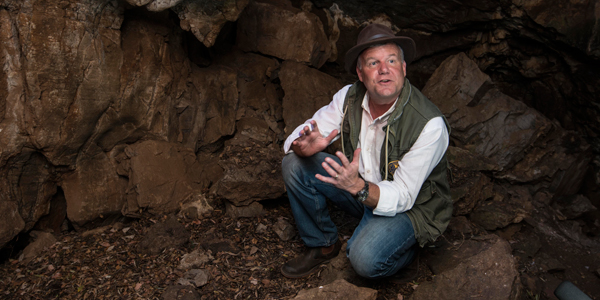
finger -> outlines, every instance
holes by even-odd
[[[336,129],[332,131],[326,138],[327,142],[329,142],[330,143],[337,135],[339,131]]]
[[[323,161],[322,166],[325,170],[331,177],[336,177],[340,172],[341,174],[341,166],[336,162],[330,158],[326,158],[324,162]]]
[[[316,174],[315,177],[321,181],[327,183],[329,183],[333,185],[336,185],[337,182],[336,181],[333,177],[324,176],[320,174]]]
[[[359,148],[355,150],[353,158],[352,164],[357,164],[359,163],[361,148]]]
[[[337,151],[336,154],[336,155],[340,160],[342,164],[343,167],[346,168],[350,165],[350,163],[348,159],[346,157],[341,151]]]

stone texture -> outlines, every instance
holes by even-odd
[[[285,93],[283,100],[283,116],[286,121],[286,126],[285,130],[287,134],[291,133],[297,126],[303,123],[313,115],[317,110],[331,102],[333,96],[343,85],[336,79],[319,71],[295,62],[285,61],[282,65],[279,75],[281,79],[281,85]]]
[[[291,60],[309,64],[318,68],[322,66],[329,58],[331,54],[331,47],[319,18],[315,15],[292,7],[287,1],[275,2],[264,2],[252,1],[238,19],[237,44],[244,52],[258,52],[285,60]]]
[[[221,156],[220,166],[224,169],[224,176],[216,185],[215,192],[218,196],[227,200],[236,206],[244,206],[260,200],[275,199],[283,195],[285,191],[281,173],[280,165],[283,155],[279,145],[261,141],[261,137],[265,137],[265,134],[250,134],[254,132],[268,132],[268,125],[262,120],[263,126],[250,127],[238,133],[225,143],[225,149]]]
[[[531,192],[527,188],[518,186],[511,187],[496,185],[494,191],[494,196],[488,200],[480,202],[478,206],[470,213],[470,218],[472,222],[481,226],[487,230],[494,230],[506,227],[512,223],[519,223],[532,214],[533,209]]]
[[[123,209],[123,215],[138,215],[140,209],[146,210],[151,213],[175,213],[183,203],[197,201],[201,193],[201,187],[199,183],[200,174],[202,167],[196,164],[196,156],[192,150],[173,143],[149,140],[140,142],[126,147],[124,151],[128,161],[121,161],[120,164],[127,164],[129,183],[127,190],[127,202]]]
[[[184,255],[181,259],[178,269],[186,270],[198,268],[202,267],[206,263],[210,261],[212,257],[203,250],[202,249],[198,249]]]
[[[101,216],[120,213],[125,203],[125,192],[128,184],[126,179],[118,175],[114,163],[107,154],[98,149],[95,154],[91,154],[79,157],[77,163],[77,169],[63,177],[61,186],[64,192],[67,205],[67,217],[72,222],[82,225]]]
[[[557,209],[568,219],[575,219],[582,216],[586,213],[592,212],[598,209],[590,203],[592,202],[586,197],[582,195],[574,195],[572,196],[566,196],[558,198],[552,206]]]
[[[500,92],[491,81],[489,77],[478,69],[477,65],[464,54],[458,54],[445,60],[431,77],[423,91],[440,109],[446,116],[453,129],[451,135],[459,147],[489,158],[501,168],[494,176],[516,182],[538,182],[543,179],[540,185],[560,194],[568,194],[581,185],[584,173],[574,171],[583,169],[590,162],[589,147],[583,140],[564,130],[557,124],[552,122],[536,111]]]
[[[345,299],[368,300],[374,300],[377,296],[377,290],[369,288],[355,286],[342,279],[339,279],[329,284],[310,289],[300,291],[297,296],[292,299],[299,300],[326,300]]]
[[[246,206],[236,206],[228,202],[225,203],[226,208],[226,212],[232,219],[236,219],[241,217],[250,218],[254,218],[265,214],[263,207],[260,203],[254,202]]]
[[[205,270],[199,269],[192,269],[185,273],[184,276],[177,281],[178,284],[183,285],[194,286],[192,287],[198,288],[203,286],[207,284],[209,279],[209,275]]]
[[[273,225],[273,230],[278,236],[282,241],[287,241],[292,239],[296,234],[296,229],[288,222],[282,217],[278,218],[277,223]]]
[[[249,2],[249,0],[230,0],[226,1],[184,1],[179,5],[172,8],[178,15],[180,19],[180,25],[184,30],[192,32],[197,39],[207,47],[213,46],[221,29],[226,22],[232,22],[236,21]],[[155,5],[156,1],[148,6],[148,10],[157,10],[161,6]]]
[[[458,246],[450,245],[432,252],[428,258],[430,267],[435,275],[432,280],[421,283],[410,297],[411,300],[428,299],[469,299],[474,298],[491,299],[517,299],[521,292],[520,281],[515,260],[511,254],[511,249],[508,243],[495,235],[487,235],[475,240],[468,240]]]

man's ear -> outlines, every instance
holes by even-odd
[[[360,81],[363,82],[362,77],[361,71],[358,66],[357,64],[356,68],[356,72]]]

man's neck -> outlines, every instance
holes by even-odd
[[[371,116],[374,120],[378,118],[384,114],[394,105],[398,98],[397,96],[394,100],[388,103],[381,104],[377,104],[376,102],[369,99],[368,104],[369,102],[369,108],[371,115]]]

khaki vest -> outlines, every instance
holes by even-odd
[[[436,106],[406,79],[395,109],[389,117],[388,123],[383,129],[387,134],[381,150],[380,165],[380,172],[383,179],[392,180],[399,162],[416,141],[428,121],[435,117],[442,116],[450,133],[450,127],[446,119]],[[412,222],[418,243],[422,247],[428,242],[433,241],[443,233],[451,218],[453,208],[447,176],[447,164],[446,153],[433,170],[422,186],[412,209],[406,212]],[[358,81],[349,88],[344,104],[344,115],[342,127],[343,149],[347,158],[351,161],[358,144],[361,128],[362,109],[361,105],[367,89],[362,82]]]

